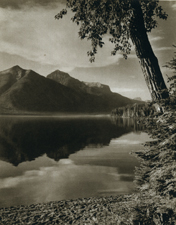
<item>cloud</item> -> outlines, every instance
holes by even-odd
[[[164,51],[173,50],[173,48],[171,47],[160,47],[158,48],[153,49],[156,51]]]
[[[144,90],[140,88],[112,88],[112,91],[115,92],[120,93],[133,92],[144,92]],[[135,78],[133,77],[132,77],[133,79]]]
[[[133,79],[135,79],[137,77],[133,75],[128,76]]]
[[[114,144],[116,147],[117,144],[124,145],[136,145],[141,143],[141,141],[137,140],[130,140],[126,139],[120,140],[122,139],[115,139],[117,140],[112,140],[111,143],[112,147]]]
[[[137,57],[137,56],[133,50],[132,53],[131,52],[129,56],[128,54],[128,59],[136,59]]]
[[[175,2],[172,6],[172,9],[175,10],[176,10],[176,4]]]
[[[157,37],[151,37],[150,40],[151,42],[156,41],[163,40],[164,38],[160,36],[155,36]]]
[[[55,5],[59,3],[64,4],[66,3],[66,0],[24,0],[26,1],[22,0],[1,0],[0,3],[0,7],[3,8],[20,9],[27,6],[28,7],[42,6],[45,7],[55,7]]]
[[[40,7],[35,7],[30,10],[26,8],[22,10],[13,10],[9,8],[5,9],[0,8],[0,24],[1,28],[0,39],[1,40],[0,45],[1,52],[7,53],[13,55],[18,55],[28,60],[31,60],[39,63],[42,65],[51,65],[60,69],[67,68],[67,73],[77,67],[99,67],[117,63],[120,59],[122,55],[118,54],[114,57],[111,56],[111,50],[114,48],[108,40],[102,50],[100,48],[96,57],[95,63],[90,63],[86,53],[91,49],[91,42],[86,40],[79,40],[78,33],[79,29],[77,25],[72,23],[70,20],[72,16],[71,12],[60,21],[54,19],[54,15],[64,7],[59,3],[56,9],[48,9]]]
[[[72,164],[71,160],[66,159],[54,166],[46,167],[41,167],[37,169],[25,171],[23,174],[14,177],[2,178],[0,180],[0,185],[1,205],[11,206],[12,205],[31,204],[41,202],[54,201],[59,200],[93,196],[101,189],[109,189],[109,183],[114,184],[114,178],[111,174],[117,173],[116,168],[102,166],[80,165],[76,165]],[[117,186],[119,183],[117,180]]]
[[[58,164],[61,165],[68,165],[71,164],[69,165],[74,164],[72,160],[68,159],[60,159]]]

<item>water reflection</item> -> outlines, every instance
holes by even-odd
[[[70,154],[75,152],[88,146],[100,147],[108,145],[112,138],[117,138],[132,131],[137,132],[143,128],[133,120],[121,118],[114,120],[107,117],[103,118],[61,118],[53,117],[55,118],[41,117],[0,117],[0,159],[11,163],[16,166],[20,163],[26,161],[30,161],[46,153],[48,157],[52,158],[56,161],[63,158],[67,158]]]
[[[115,121],[108,117],[85,118],[30,117],[6,117],[0,117],[0,207],[24,204],[30,204],[55,200],[72,199],[84,197],[114,195],[134,192],[134,186],[132,182],[134,178],[134,168],[139,164],[136,158],[128,153],[142,148],[140,143],[146,141],[147,135],[142,132],[142,127],[133,120],[123,119],[118,119]]]
[[[143,130],[144,130],[144,126],[143,124],[138,122],[136,119],[132,118],[124,118],[116,117],[118,118],[112,117],[111,118],[111,122],[117,126],[120,127],[125,127],[130,129],[135,132],[135,133],[140,132]]]

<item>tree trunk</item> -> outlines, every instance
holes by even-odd
[[[140,64],[150,93],[153,101],[157,101],[163,99],[168,98],[168,92],[159,66],[158,61],[153,51],[148,38],[144,23],[143,14],[141,8],[141,6],[138,0],[132,0],[131,5],[133,9],[133,13],[131,22],[130,27],[130,36],[132,41],[135,46],[135,48],[136,54],[139,59]]]

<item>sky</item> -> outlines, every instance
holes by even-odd
[[[141,97],[144,101],[150,99],[150,95],[148,90],[137,58],[133,47],[130,55],[126,61],[119,52],[116,56],[110,56],[114,46],[108,41],[109,37],[107,34],[104,39],[105,46],[99,50],[94,63],[90,63],[87,55],[87,51],[91,50],[91,43],[86,40],[80,40],[78,35],[79,27],[71,21],[72,15],[70,11],[62,20],[55,20],[54,16],[62,9],[65,8],[65,0],[0,0],[0,71],[7,69],[13,66],[18,65],[25,69],[31,69],[44,76],[45,76],[57,69],[68,73],[73,77],[81,81],[92,82],[98,82],[109,85],[112,91],[131,98]],[[173,73],[163,66],[174,57],[174,43],[176,46],[176,31],[175,27],[176,15],[176,1],[169,1],[160,1],[160,4],[168,15],[167,21],[158,20],[158,27],[149,34],[149,40],[158,59],[164,77],[166,80],[166,74],[170,75]]]

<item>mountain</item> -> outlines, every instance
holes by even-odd
[[[77,105],[74,103],[81,103],[81,99],[82,100],[78,94],[73,92],[72,90],[54,81],[48,79],[42,76],[31,70],[27,70],[23,71],[21,68],[21,72],[23,72],[23,76],[19,79],[10,83],[10,82],[7,83],[12,85],[0,96],[0,107],[6,111],[13,112],[54,112],[58,111],[63,112],[71,110],[75,111]],[[7,75],[12,73],[14,71],[14,67],[10,70],[8,70]],[[3,72],[4,77],[5,72]],[[1,79],[1,72],[0,77]]]
[[[18,66],[15,66],[10,69],[0,72],[0,95],[7,90],[15,83],[24,76],[25,72],[25,70],[24,70]]]
[[[133,99],[135,100],[142,101],[141,97],[137,97],[135,98]]]
[[[110,94],[112,93],[108,85],[106,85],[99,83],[91,83],[79,81],[79,80],[72,77],[67,73],[61,72],[63,71],[56,70],[48,75],[47,78],[54,80],[59,83],[72,89],[78,92],[84,92],[89,94],[98,95],[106,94]]]
[[[108,85],[106,85],[96,82],[97,83],[92,82],[92,83],[80,81],[79,80],[72,77],[67,73],[61,72],[63,71],[56,70],[48,75],[47,78],[48,78],[57,82],[65,86],[70,88],[78,93],[84,94],[88,94],[94,96],[95,99],[95,96],[99,97],[99,102],[103,102],[101,103],[105,105],[103,106],[106,107],[108,111],[114,109],[115,104],[117,107],[124,106],[129,105],[127,104],[132,104],[140,102],[143,102],[136,99],[130,99],[121,95],[120,94],[111,92],[111,91]]]
[[[133,104],[137,100],[132,100],[128,98],[122,96],[116,93],[112,93],[107,85],[103,85],[98,83],[85,83],[73,78],[68,74],[58,71],[52,73],[46,77],[42,76],[35,72],[31,70],[25,70],[19,67],[20,66],[15,66],[10,69],[0,72],[0,113],[16,113],[14,114],[22,113],[49,113],[47,112],[61,113],[110,113],[112,109],[120,106],[124,106],[128,104]]]

